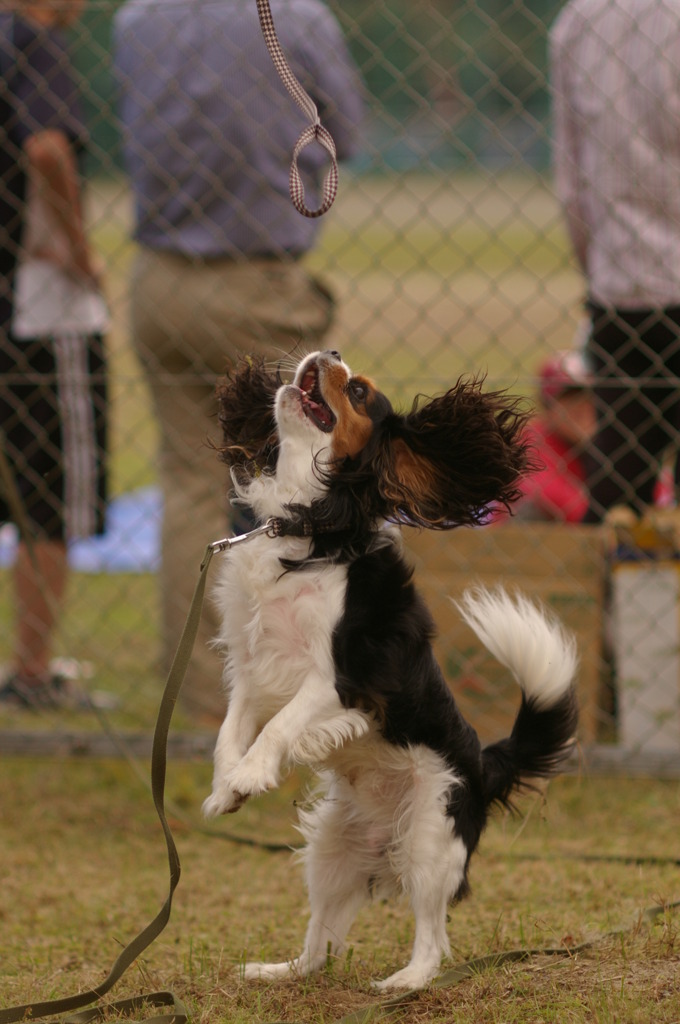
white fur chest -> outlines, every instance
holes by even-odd
[[[343,611],[346,587],[346,567],[319,563],[319,567],[296,571],[286,571],[281,564],[280,558],[301,558],[307,553],[309,542],[298,538],[275,539],[263,536],[228,552],[221,570],[214,595],[222,616],[222,626],[218,642],[226,654],[225,680],[230,688],[243,685],[258,692],[259,699],[270,699],[277,705],[285,703],[299,688],[310,671],[321,672],[333,679],[332,633]]]

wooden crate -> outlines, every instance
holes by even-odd
[[[588,744],[596,739],[601,665],[602,613],[605,573],[603,532],[596,527],[513,522],[473,529],[461,528],[445,534],[404,529],[405,545],[416,566],[416,581],[427,600],[439,630],[435,646],[439,661],[458,704],[485,742],[507,735],[518,708],[519,692],[509,673],[486,652],[468,626],[463,623],[453,602],[471,584],[504,585],[509,591],[518,590],[545,603],[577,637],[580,662],[578,685],[580,708],[580,739]]]

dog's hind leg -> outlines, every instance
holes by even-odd
[[[335,957],[342,952],[347,933],[361,905],[369,896],[372,870],[382,853],[381,844],[372,841],[365,824],[355,821],[351,804],[332,799],[330,797],[301,815],[301,829],[308,842],[303,854],[311,913],[302,954],[295,959],[284,963],[247,963],[244,969],[244,978],[270,980],[291,975],[305,976],[322,968],[330,956]]]
[[[322,892],[310,892],[311,915],[307,931],[303,952],[292,961],[281,963],[246,963],[243,974],[247,980],[272,980],[292,975],[302,977],[322,969],[329,959],[337,957],[342,951],[348,930],[368,892],[367,879],[351,878],[341,853],[339,851],[338,866],[343,862],[343,880],[347,888],[343,888],[336,882],[333,889]],[[361,889],[356,887],[359,882]]]
[[[460,891],[465,879],[468,851],[462,839],[455,836],[453,819],[447,815],[446,804],[442,799],[441,779],[426,774],[416,781],[410,800],[404,804],[391,849],[392,869],[409,898],[415,917],[415,937],[410,964],[386,979],[373,984],[380,990],[423,988],[438,973],[442,957],[450,953],[446,926],[448,904]]]
[[[382,981],[372,982],[375,988],[382,991],[395,990],[412,990],[421,988],[434,978],[439,970],[442,957],[449,954],[449,945],[446,930],[446,924],[448,900],[446,894],[438,888],[439,879],[432,877],[429,881],[423,880],[411,894],[411,903],[414,911],[416,931],[411,960],[407,966]]]
[[[407,966],[382,981],[373,983],[378,990],[417,989],[424,986],[435,977],[439,970],[442,957],[449,954],[450,950],[446,928],[448,902],[464,879],[464,850],[452,850],[447,863],[436,865],[431,862],[424,871],[412,874],[410,879],[405,880],[405,887],[410,888],[411,903],[415,917],[415,937],[411,960]]]

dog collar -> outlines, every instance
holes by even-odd
[[[281,517],[270,517],[261,525],[247,532],[213,542],[210,546],[215,551],[224,551],[236,545],[243,544],[258,536],[265,535],[273,538],[289,536],[296,537],[311,537],[319,533],[332,533],[336,531],[331,527],[321,527],[313,523],[311,517],[302,516],[296,519],[285,519]]]
[[[301,514],[293,518],[271,517],[267,522],[269,527],[268,535],[272,537],[282,537],[286,536],[297,537],[311,537],[320,533],[332,533],[337,531],[332,525],[323,526],[314,522],[310,516]]]

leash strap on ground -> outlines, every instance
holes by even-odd
[[[124,1017],[127,1024],[171,1024],[186,1024],[188,1016],[183,1004],[170,992],[163,991],[107,1003],[101,1006],[87,1009],[60,1019],[58,1024],[88,1024],[92,1022]],[[150,1008],[170,1008],[168,1013],[142,1018],[142,1022],[136,1022],[132,1015],[136,1016],[141,1012],[145,1012]]]
[[[167,738],[174,709],[192,652],[200,618],[209,566],[214,553],[230,544],[225,540],[220,546],[212,544],[207,547],[187,618],[170,671],[160,705],[153,739],[151,769],[151,784],[154,803],[165,837],[170,875],[168,896],[156,917],[129,943],[116,960],[108,976],[99,986],[73,996],[0,1009],[0,1024],[11,1024],[15,1022],[67,1013],[90,1006],[106,995],[130,966],[162,932],[169,920],[173,895],[180,878],[181,869],[179,857],[165,813],[164,798],[167,761]],[[74,1024],[85,1024],[89,1021],[130,1012],[147,1005],[172,1006],[171,1012],[151,1018],[157,1024],[185,1024],[188,1018],[184,1006],[170,993],[155,993],[132,1000],[125,1000],[89,1010],[72,1018]]]
[[[289,180],[289,191],[294,206],[302,215],[311,218],[319,217],[328,211],[336,198],[338,186],[338,169],[336,148],[332,136],[321,124],[316,105],[293,73],[280,46],[268,0],[256,0],[261,29],[266,45],[275,68],[286,89],[311,122],[302,132],[293,151]],[[330,166],[323,181],[321,203],[318,209],[312,211],[306,206],[304,185],[298,167],[298,159],[302,150],[314,142],[319,143],[328,153],[330,160]]]
[[[507,964],[520,962],[539,956],[571,957],[592,948],[599,942],[617,935],[624,935],[641,922],[649,924],[658,916],[666,911],[680,909],[680,901],[662,905],[650,907],[643,912],[640,920],[636,919],[632,926],[614,930],[606,933],[597,940],[584,942],[578,945],[569,947],[521,949],[512,950],[490,954],[465,961],[446,970],[432,982],[433,987],[438,988],[452,987],[471,977],[499,968]],[[334,1024],[364,1024],[368,1021],[375,1022],[396,1014],[404,1013],[408,1004],[420,995],[422,990],[411,990],[397,995],[389,999],[363,1007],[335,1021]]]
[[[432,982],[433,987],[438,988],[452,987],[471,977],[477,976],[483,972],[495,970],[509,963],[518,963],[537,956],[571,957],[592,948],[599,942],[611,937],[628,933],[632,928],[626,927],[608,932],[597,940],[584,942],[576,946],[569,947],[521,949],[512,950],[490,954],[463,962],[445,971]],[[364,1024],[368,1021],[377,1022],[393,1015],[406,1012],[408,1004],[419,996],[423,990],[411,990],[396,995],[392,998],[360,1008],[335,1021],[334,1024]],[[674,902],[660,906],[654,906],[646,909],[642,914],[641,921],[647,924],[651,923],[656,917],[668,910],[677,910],[680,906],[680,902]],[[636,928],[640,922],[637,918],[631,927]]]

